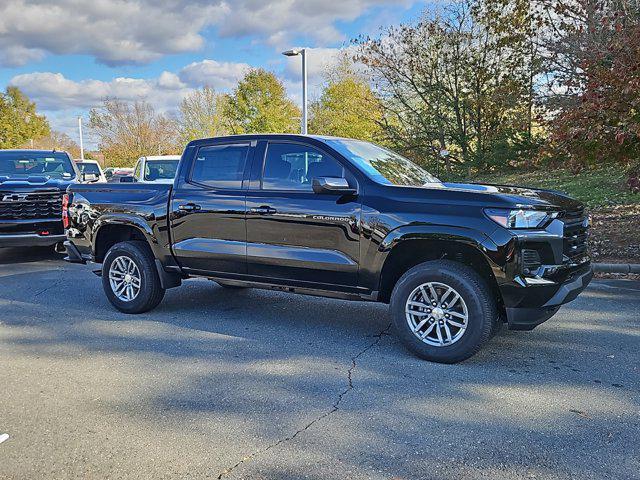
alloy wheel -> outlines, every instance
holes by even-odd
[[[406,319],[414,335],[423,342],[431,346],[442,347],[452,345],[461,339],[467,329],[468,321],[468,310],[466,304],[460,294],[452,287],[446,284],[438,282],[428,282],[420,285],[414,289],[408,297],[405,307]]]
[[[109,272],[109,280],[111,288],[115,296],[120,300],[126,302],[132,302],[138,295],[141,288],[141,276],[138,267],[132,259],[126,256],[120,256],[115,258],[110,267]]]

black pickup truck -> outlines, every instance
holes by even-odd
[[[246,135],[200,140],[189,143],[182,156],[173,186],[152,183],[73,185],[67,191],[65,219],[68,224],[66,248],[69,262],[102,262],[102,283],[109,301],[122,312],[139,313],[157,307],[167,288],[175,287],[188,277],[207,277],[228,288],[254,287],[355,300],[390,302],[392,322],[404,344],[421,358],[452,364],[472,356],[506,321],[511,329],[530,330],[554,315],[561,305],[574,299],[588,284],[593,275],[586,249],[589,224],[583,205],[559,193],[504,186],[443,183],[407,159],[369,142],[328,137],[289,135]]]
[[[66,152],[47,150],[0,150],[0,247],[50,246],[60,244],[66,240],[62,219],[62,197],[68,186],[79,178],[75,165]]]

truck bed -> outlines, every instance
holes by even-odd
[[[67,236],[75,242],[84,258],[92,258],[96,252],[94,243],[96,234],[104,224],[117,225],[130,225],[135,226],[145,233],[158,259],[166,260],[170,258],[169,237],[167,222],[168,205],[173,184],[141,183],[113,184],[98,183],[92,184],[71,184],[66,192],[72,196],[72,206],[68,212],[70,223]]]

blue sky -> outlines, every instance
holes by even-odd
[[[116,96],[127,100],[146,99],[159,110],[172,114],[182,98],[194,89],[207,84],[221,91],[229,90],[248,67],[264,67],[275,72],[283,81],[292,99],[300,101],[299,59],[287,59],[279,53],[284,49],[295,46],[310,47],[310,81],[317,92],[322,70],[351,39],[359,35],[377,35],[382,27],[416,20],[429,3],[424,1],[404,0],[275,0],[101,0],[93,2],[82,0],[58,0],[48,3],[35,0],[3,0],[0,10],[0,89],[13,84],[24,90],[50,119],[53,127],[75,137],[76,116],[85,115],[106,96]]]

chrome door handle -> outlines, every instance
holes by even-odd
[[[271,215],[277,213],[277,209],[267,206],[262,206],[258,207],[255,207],[250,209],[251,213],[254,213],[262,215]]]
[[[201,206],[193,203],[186,203],[188,204],[183,204],[178,206],[179,211],[190,212],[197,211],[201,209]]]

